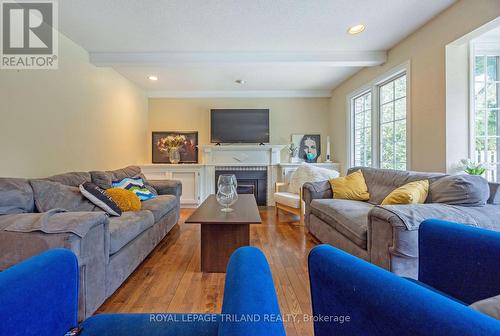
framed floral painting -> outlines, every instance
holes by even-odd
[[[198,163],[198,132],[196,131],[189,132],[167,131],[163,131],[159,132],[152,132],[152,163],[171,163],[170,156],[172,147],[176,147],[180,155],[180,159],[179,163]]]

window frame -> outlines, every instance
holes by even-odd
[[[355,116],[356,112],[355,111],[356,107],[355,104],[355,100],[360,98],[370,93],[371,102],[370,103],[371,120],[370,118],[371,124],[370,126],[372,135],[371,138],[371,144],[372,154],[371,161],[373,167],[374,161],[374,153],[373,149],[374,143],[373,139],[374,139],[373,133],[374,131],[373,108],[373,92],[369,89],[363,91],[350,99],[350,110],[351,124],[352,126],[350,130],[352,143],[351,148],[352,153],[351,164],[354,165],[355,163],[355,148],[354,150],[355,142],[355,133],[356,129],[355,122]],[[366,112],[365,110],[362,112]],[[365,128],[367,127],[362,127]]]
[[[497,75],[499,78],[496,82],[500,82],[500,49],[497,43],[487,43],[483,42],[479,43],[474,43],[472,40],[469,45],[469,112],[468,116],[469,120],[469,140],[468,157],[475,162],[476,160],[476,136],[475,132],[476,128],[475,120],[476,116],[476,110],[475,87],[476,83],[474,73],[475,75],[475,61],[477,56],[485,57],[492,56],[498,57],[497,64]],[[488,145],[488,136],[485,134],[485,144]],[[500,107],[497,107],[498,114],[500,117]],[[498,176],[496,178],[499,182],[500,177]],[[487,127],[487,117],[486,120],[485,127]],[[486,179],[488,176],[488,172],[486,172]],[[484,111],[488,111],[487,106]],[[495,164],[495,166],[499,166],[500,164]],[[496,160],[500,162],[500,160]]]
[[[348,134],[346,143],[347,163],[347,168],[354,167],[354,107],[353,103],[355,99],[371,91],[372,102],[371,100],[372,116],[372,167],[379,168],[381,163],[380,160],[381,145],[380,138],[380,118],[381,114],[379,101],[380,97],[380,87],[406,74],[406,170],[411,170],[411,80],[410,61],[406,61],[381,75],[374,80],[352,92],[346,97],[347,115],[347,128]]]

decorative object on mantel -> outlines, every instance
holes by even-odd
[[[327,136],[327,143],[326,158],[325,162],[327,163],[331,163],[333,161],[331,161],[330,144],[330,136]]]
[[[298,155],[299,159],[306,162],[311,163],[316,163],[321,153],[321,136],[318,134],[292,134],[292,143],[299,148]]]
[[[164,132],[152,132],[152,163],[198,163],[198,131],[188,132],[166,131]]]
[[[298,159],[298,153],[299,149],[292,141],[287,147],[287,149],[289,153],[289,162],[292,163],[299,163],[300,161],[299,157]]]

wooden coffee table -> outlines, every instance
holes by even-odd
[[[225,273],[228,261],[230,256],[237,248],[249,245],[249,224],[261,224],[261,219],[254,195],[241,194],[234,205],[231,206],[233,212],[221,212],[222,206],[218,204],[215,195],[210,195],[191,215],[185,222],[187,224],[201,224],[201,268],[202,272]]]

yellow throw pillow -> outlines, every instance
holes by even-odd
[[[419,204],[424,203],[427,197],[429,188],[429,180],[421,180],[408,183],[392,191],[383,201],[380,205],[410,204]]]
[[[138,196],[132,191],[120,188],[111,188],[106,190],[106,194],[115,202],[122,211],[139,211],[142,207],[141,202]]]
[[[361,170],[359,170],[344,177],[335,178],[330,180],[330,184],[332,188],[333,194],[333,198],[339,199],[356,200],[361,201],[365,201],[369,200],[370,196],[368,190],[364,177]]]

